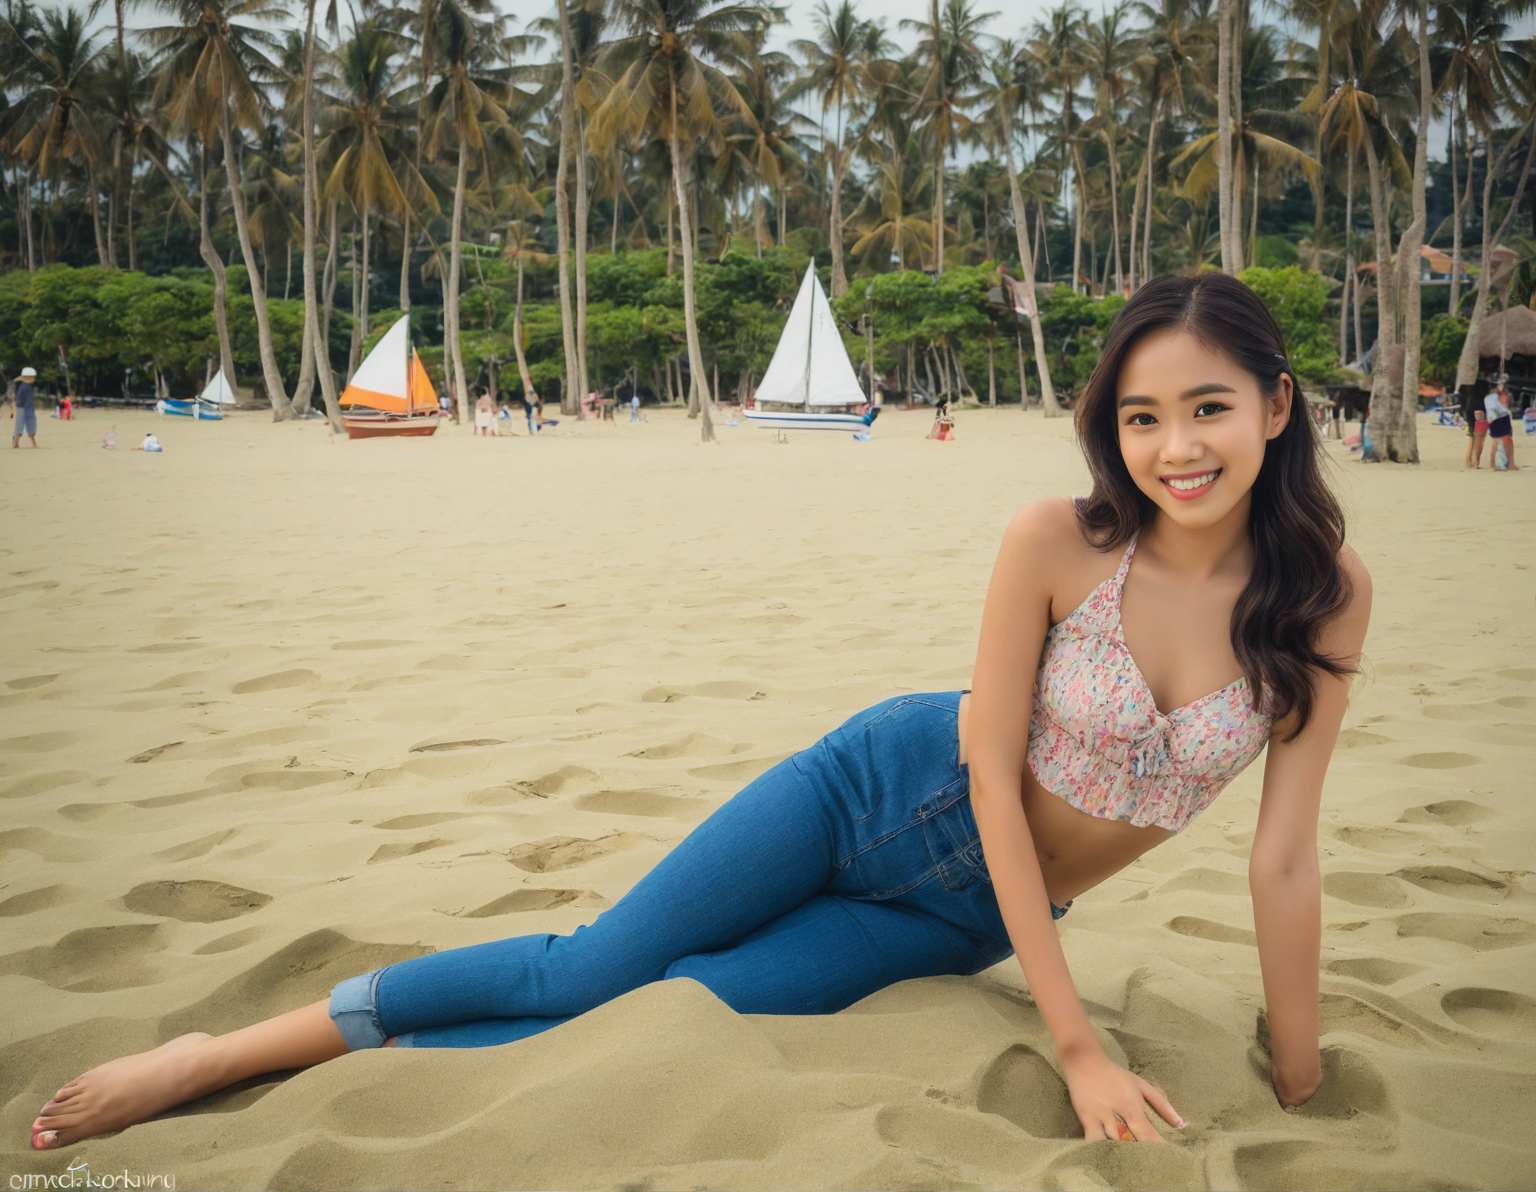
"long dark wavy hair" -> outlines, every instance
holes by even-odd
[[[1091,545],[1108,552],[1124,544],[1155,515],[1157,507],[1133,482],[1120,452],[1116,389],[1125,356],[1148,334],[1182,328],[1253,375],[1266,399],[1275,400],[1282,376],[1290,376],[1294,403],[1284,429],[1266,445],[1264,460],[1252,489],[1249,531],[1254,555],[1251,576],[1233,608],[1230,639],[1256,704],[1262,699],[1278,721],[1295,712],[1294,738],[1309,722],[1319,674],[1344,675],[1357,669],[1319,650],[1320,630],[1343,610],[1352,594],[1338,557],[1346,535],[1343,513],[1321,474],[1321,440],[1306,410],[1299,383],[1286,358],[1282,334],[1269,310],[1247,285],[1223,273],[1157,277],[1137,291],[1112,323],[1103,351],[1075,409],[1075,427],[1093,478],[1092,495],[1076,504],[1080,528]]]

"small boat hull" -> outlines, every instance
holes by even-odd
[[[194,400],[187,401],[170,399],[165,399],[158,404],[164,408],[161,412],[168,415],[193,418],[199,420],[222,420],[222,412],[216,407]]]
[[[435,414],[398,416],[345,414],[343,419],[350,440],[374,437],[414,437],[429,436],[435,433],[441,418]]]
[[[852,433],[866,429],[872,421],[864,415],[841,413],[824,413],[788,411],[767,411],[747,410],[746,417],[754,424],[774,429],[795,430],[828,430]]]

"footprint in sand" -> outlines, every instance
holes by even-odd
[[[1501,677],[1523,682],[1531,682],[1536,681],[1536,668],[1512,668],[1495,672]]]
[[[0,917],[16,917],[33,913],[60,905],[68,900],[66,886],[56,884],[13,895],[0,902]]]
[[[423,813],[400,816],[373,825],[376,829],[389,830],[407,830],[428,827],[466,817],[466,813],[442,812],[438,813]]]
[[[89,779],[90,775],[85,771],[71,770],[33,775],[16,781],[0,792],[0,799],[20,798],[42,793]]]
[[[710,809],[708,804],[698,799],[670,795],[656,790],[639,789],[635,790],[602,791],[580,796],[573,801],[573,806],[579,810],[597,813],[687,819],[702,818]]]
[[[1326,969],[1330,973],[1380,986],[1387,986],[1424,971],[1423,965],[1374,957],[1337,959],[1327,964]]]
[[[193,1031],[221,1033],[292,1010],[327,997],[335,984],[346,978],[432,952],[432,948],[419,945],[359,942],[333,929],[322,929],[299,938],[273,954],[256,961],[201,1000],[162,1017],[157,1025],[162,1039]]]
[[[1484,987],[1465,987],[1449,991],[1441,998],[1441,1008],[1449,1018],[1460,1026],[1476,1033],[1500,1038],[1527,1041],[1536,1036],[1536,999],[1521,993]]]
[[[1497,918],[1485,916],[1425,913],[1399,916],[1396,922],[1399,937],[1425,937],[1445,940],[1481,951],[1489,951],[1524,945],[1536,939],[1536,924],[1517,918]]]
[[[382,845],[371,856],[366,864],[372,865],[413,855],[449,844],[449,840],[438,838],[415,842],[405,842]]]
[[[1403,1010],[1401,1017],[1362,999],[1344,993],[1322,992],[1319,998],[1319,1034],[1335,1031],[1349,1032],[1389,1043],[1401,1047],[1428,1047],[1433,1045],[1425,1034],[1407,1021],[1408,1011],[1384,995],[1372,995]]]
[[[1074,1111],[1064,1082],[1047,1060],[1032,1048],[1015,1043],[992,1062],[982,1076],[978,1089],[976,1102],[978,1110],[1005,1118],[1036,1138],[1066,1139],[1083,1137],[1083,1129]]]
[[[255,926],[241,929],[219,937],[193,950],[193,955],[213,955],[235,950],[261,939],[267,933],[261,928]]]
[[[1536,707],[1536,697],[1528,696],[1509,696],[1496,699],[1494,703],[1502,707],[1517,710],[1529,710]],[[1525,725],[1520,727],[1528,730],[1531,726]]]
[[[153,854],[154,858],[172,861],[181,861],[193,859],[206,855],[215,848],[237,835],[239,828],[229,828],[191,841],[162,850]]]
[[[1509,884],[1501,880],[1484,876],[1463,868],[1452,866],[1411,866],[1400,870],[1392,875],[1430,892],[1462,899],[1480,901],[1500,901],[1509,894]]]
[[[1364,1055],[1350,1048],[1331,1046],[1321,1050],[1323,1082],[1317,1092],[1299,1111],[1299,1116],[1340,1120],[1355,1119],[1364,1114],[1389,1121],[1372,1123],[1372,1131],[1380,1132],[1396,1124],[1398,1116],[1392,1105],[1386,1081],[1375,1065]]]
[[[649,838],[636,834],[622,832],[595,839],[554,836],[514,847],[507,855],[511,864],[527,872],[539,873],[552,872],[576,867],[634,847]]]
[[[285,769],[271,771],[259,771],[245,774],[240,780],[241,786],[250,789],[299,790],[340,780],[352,776],[350,771],[327,769],[323,770]]]
[[[20,849],[34,853],[51,862],[79,862],[93,860],[102,852],[101,842],[60,835],[40,828],[28,827],[0,832],[0,855],[10,849]]]
[[[125,909],[137,913],[199,923],[218,922],[248,914],[260,909],[273,900],[269,895],[220,882],[205,880],[174,881],[174,879],[142,883],[128,892],[121,901]]]
[[[426,753],[447,752],[500,745],[506,743],[499,739],[478,738],[431,742],[424,742],[411,746],[409,752],[416,753]]]
[[[650,759],[669,759],[677,757],[706,757],[726,755],[749,751],[753,746],[749,743],[734,743],[705,734],[694,732],[673,740],[633,751],[628,756]]]
[[[1393,876],[1360,872],[1345,871],[1324,873],[1322,880],[1322,889],[1325,894],[1353,905],[1387,909],[1404,905],[1408,900],[1408,894]]]
[[[779,754],[768,757],[745,759],[738,761],[692,768],[687,771],[689,776],[713,781],[725,781],[735,783],[745,783],[753,780],[772,767],[787,759],[791,754]]]
[[[603,908],[608,905],[606,900],[590,890],[564,889],[522,888],[497,898],[477,908],[459,913],[464,918],[484,918],[524,912],[549,910],[568,905]]]
[[[26,753],[51,752],[66,748],[80,741],[80,734],[66,731],[54,731],[31,734],[0,740],[0,753]]]
[[[470,804],[485,806],[499,806],[532,798],[549,798],[561,792],[572,784],[595,780],[599,777],[597,773],[579,766],[568,765],[555,772],[530,780],[510,783],[474,792],[466,798]]]
[[[1182,891],[1192,891],[1204,894],[1247,897],[1250,893],[1248,882],[1245,876],[1202,867],[1196,867],[1182,872],[1157,886],[1156,893],[1161,894]]]
[[[140,764],[151,762],[162,754],[183,744],[183,741],[175,741],[153,747],[133,756],[127,759],[129,763]]]
[[[1389,743],[1394,739],[1389,737],[1360,728],[1350,728],[1340,732],[1337,739],[1336,748],[1343,749],[1351,749]]]
[[[1482,759],[1475,755],[1451,751],[1416,753],[1400,759],[1398,763],[1414,767],[1438,770],[1460,768],[1478,764]]]
[[[30,690],[50,683],[58,678],[60,674],[53,674],[28,676],[8,681],[6,686],[13,690]]]
[[[1165,925],[1168,929],[1184,936],[1222,943],[1228,943],[1256,947],[1258,938],[1252,931],[1223,924],[1195,916],[1177,916]]]
[[[1174,1146],[1124,1146],[1114,1142],[1086,1142],[1070,1149],[1048,1166],[1042,1186],[1082,1192],[1101,1189],[1196,1189],[1209,1186],[1203,1174],[1201,1160],[1188,1150]]]
[[[1498,812],[1493,809],[1471,801],[1460,799],[1451,799],[1405,810],[1398,822],[1413,823],[1440,823],[1452,826],[1464,826],[1497,816]]]
[[[1332,832],[1335,838],[1345,844],[1375,852],[1398,853],[1425,844],[1425,837],[1395,828],[1344,826]]]
[[[53,945],[32,948],[0,957],[0,974],[15,974],[39,980],[55,988],[69,992],[92,993],[145,986],[160,981],[160,974],[144,962],[146,957],[167,947],[160,924],[127,924],[82,929],[70,932]]]
[[[717,681],[672,687],[660,686],[649,690],[640,697],[641,702],[654,702],[671,703],[688,696],[714,699],[748,701],[758,701],[768,698],[768,693],[757,684],[731,681]]]
[[[1244,1189],[1250,1192],[1291,1192],[1295,1189],[1325,1189],[1330,1190],[1371,1189],[1375,1192],[1422,1192],[1426,1189],[1449,1190],[1464,1186],[1447,1180],[1430,1177],[1422,1171],[1393,1170],[1370,1163],[1356,1167],[1340,1161],[1338,1149],[1318,1141],[1273,1141],[1237,1147],[1233,1157],[1234,1167]]]
[[[317,678],[316,672],[303,668],[296,668],[262,676],[234,684],[231,689],[233,693],[242,695],[300,686],[310,683]]]

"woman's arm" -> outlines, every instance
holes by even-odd
[[[1284,726],[1279,724],[1268,748],[1257,829],[1250,856],[1249,877],[1270,1031],[1272,1078],[1280,1102],[1289,1108],[1306,1102],[1322,1083],[1317,1027],[1322,895],[1316,845],[1322,784],[1341,724],[1353,675],[1321,677],[1308,726],[1295,740],[1284,741]],[[1352,665],[1358,661],[1366,633],[1371,603],[1371,579],[1355,553],[1347,548],[1340,559],[1353,590],[1346,610],[1324,630],[1322,650]]]
[[[1088,1138],[1121,1138],[1118,1117],[1138,1140],[1160,1140],[1144,1113],[1147,1101],[1172,1125],[1184,1124],[1160,1090],[1114,1064],[1101,1048],[1075,990],[1056,931],[1035,846],[1023,808],[1021,782],[1026,759],[1032,691],[1049,622],[1053,569],[1050,564],[1084,549],[1068,502],[1039,500],[1025,507],[1008,525],[993,573],[984,610],[967,725],[967,751],[971,782],[971,801],[998,904],[1030,991],[1052,1035],[1074,1105]]]

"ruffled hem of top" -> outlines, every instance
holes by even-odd
[[[1085,747],[1072,735],[1044,717],[1037,733],[1032,728],[1026,758],[1032,774],[1043,788],[1076,809],[1094,817],[1124,821],[1138,827],[1156,826],[1177,834],[1219,794],[1226,784],[1182,775],[1142,780],[1148,785],[1113,804],[1107,799],[1095,805],[1080,792],[1104,787],[1095,777],[1097,771],[1117,768],[1112,761]],[[1200,792],[1195,798],[1179,797],[1192,787]],[[1049,759],[1044,755],[1060,751],[1067,756]],[[1052,774],[1041,774],[1042,765],[1048,765]],[[1145,806],[1150,797],[1156,805],[1148,810]]]

